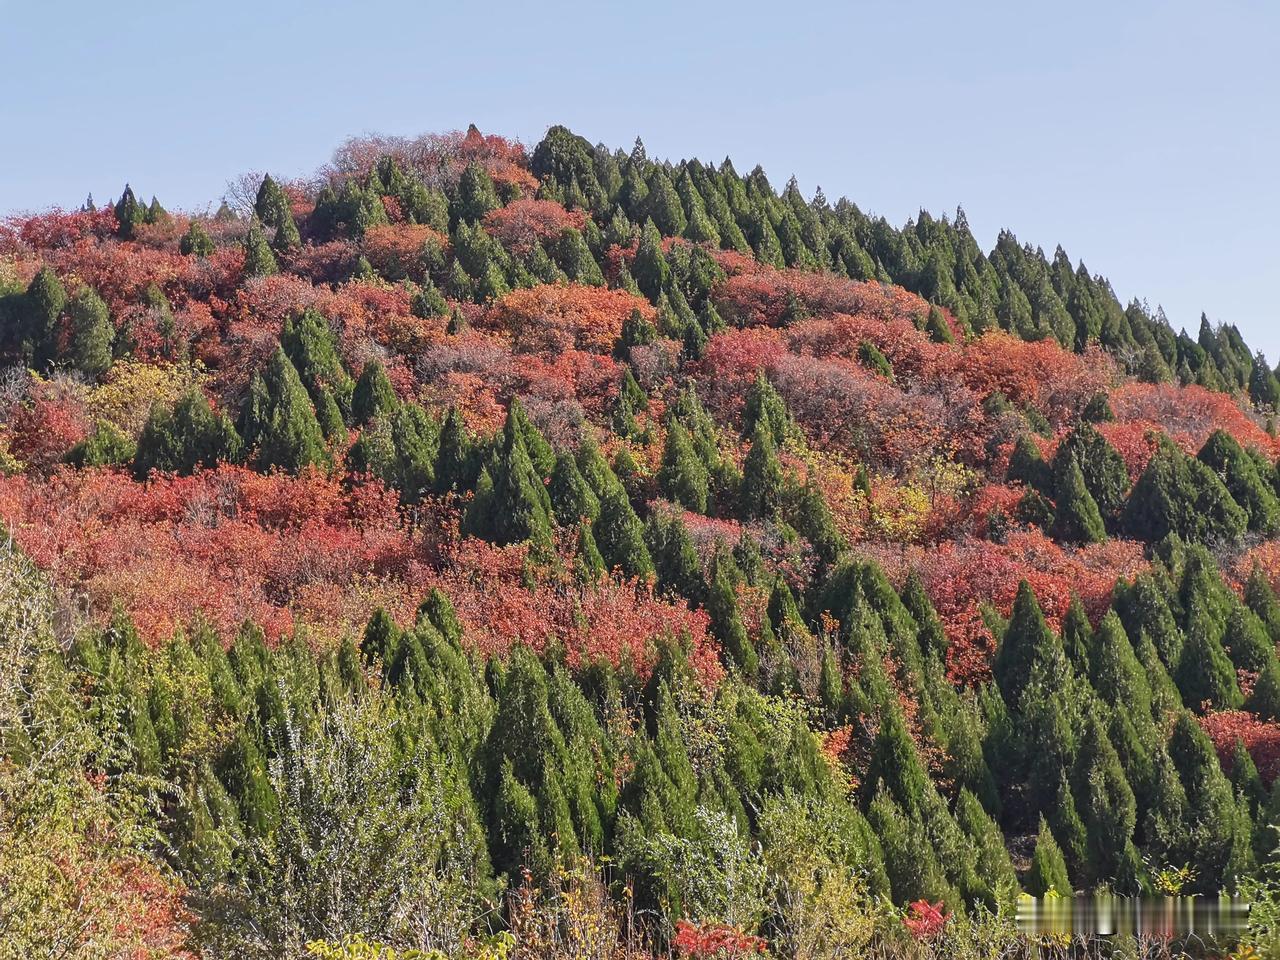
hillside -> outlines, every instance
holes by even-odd
[[[12,218],[0,227],[0,521],[7,530],[9,655],[32,681],[1,689],[0,858],[29,885],[0,898],[0,927],[40,940],[84,877],[99,877],[77,949],[144,944],[157,955],[306,956],[306,942],[360,934],[390,947],[475,956],[510,948],[547,957],[584,951],[589,920],[612,954],[837,956],[873,945],[960,955],[984,937],[1010,937],[1015,893],[1096,889],[1214,893],[1252,883],[1275,859],[1280,763],[1280,483],[1276,372],[1230,327],[1202,321],[1194,338],[1139,302],[1120,305],[1106,279],[1004,234],[984,254],[963,218],[920,216],[899,229],[843,200],[773,188],[763,172],[607,150],[557,126],[533,149],[472,128],[466,133],[349,141],[309,180],[247,177],[214,215],[179,214],[126,189],[114,204]],[[53,838],[66,853],[56,885],[31,857]],[[918,902],[945,903],[946,922]]]

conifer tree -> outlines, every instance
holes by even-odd
[[[244,274],[248,277],[261,277],[275,275],[279,270],[276,258],[267,241],[260,224],[255,217],[251,223],[243,245],[244,253]]]
[[[576,526],[584,519],[593,523],[598,517],[600,509],[599,499],[586,481],[570,453],[564,452],[557,456],[555,466],[551,474],[548,490],[555,519],[560,526],[568,528]]]
[[[670,268],[663,252],[661,242],[662,236],[651,220],[646,220],[641,235],[637,253],[631,266],[631,272],[641,292],[652,302],[656,304],[660,295],[667,287],[670,274]]]
[[[1070,895],[1073,891],[1063,854],[1045,820],[1042,815],[1035,845],[1031,866],[1024,886],[1027,893],[1035,897],[1044,897],[1051,891],[1060,896]]]
[[[746,396],[743,412],[743,437],[749,437],[753,435],[758,424],[764,422],[776,445],[780,445],[799,434],[783,399],[763,373],[758,371],[756,378]]]
[[[740,494],[741,508],[745,516],[752,518],[770,518],[775,514],[781,501],[783,482],[782,468],[775,451],[774,443],[769,430],[762,424],[757,424],[751,439],[751,447],[743,463],[743,475]]]
[[[453,212],[455,221],[474,223],[484,218],[485,214],[501,206],[491,177],[479,164],[473,161],[466,166],[458,183],[456,199]]]
[[[55,272],[47,266],[42,266],[27,288],[22,309],[24,316],[22,339],[23,352],[29,355],[34,366],[41,369],[56,358],[58,323],[68,300],[65,288]]]
[[[366,364],[353,389],[351,404],[352,421],[357,425],[363,425],[380,416],[389,416],[394,410],[398,402],[394,390],[382,364],[376,359],[371,359]]]
[[[194,218],[190,220],[188,228],[179,242],[179,251],[185,256],[194,256],[206,258],[212,254],[216,248],[214,243],[200,221]]]
[[[145,208],[137,199],[130,186],[127,184],[114,207],[114,211],[117,222],[117,233],[123,240],[134,240],[136,233],[137,227],[145,223],[146,215]]]
[[[553,546],[551,501],[546,488],[531,461],[521,423],[522,413],[517,401],[510,405],[499,445],[482,471],[475,495],[463,519],[462,531],[502,545],[528,541],[536,553],[549,556]]]
[[[1019,584],[1008,626],[997,649],[993,665],[993,673],[1003,698],[1012,710],[1016,711],[1021,703],[1023,692],[1031,680],[1035,670],[1061,652],[1060,641],[1055,637],[1044,618],[1042,610],[1026,580]]]
[[[1162,440],[1157,451],[1131,492],[1125,509],[1124,526],[1131,535],[1155,543],[1173,532],[1187,542],[1234,542],[1245,532],[1248,518],[1213,471],[1200,461],[1187,457],[1169,441]]]
[[[694,544],[680,515],[674,511],[653,511],[645,525],[645,543],[653,560],[656,577],[656,589],[661,593],[668,593],[684,598],[694,605],[700,606],[705,602],[707,589]]]
[[[706,514],[708,508],[710,479],[706,468],[697,455],[687,431],[678,420],[672,418],[668,424],[661,465],[657,477],[659,490],[666,498],[694,512]]]
[[[602,557],[610,570],[617,569],[626,577],[647,578],[653,574],[653,563],[644,541],[642,524],[631,505],[625,490],[615,477],[614,483],[600,494],[600,511],[598,520],[593,524],[592,532]]]
[[[1073,455],[1062,470],[1056,484],[1057,490],[1054,531],[1056,537],[1065,541],[1084,544],[1105,542],[1106,530],[1098,505],[1088,490],[1079,463]]]
[[[1238,685],[1234,668],[1218,638],[1211,615],[1205,603],[1197,599],[1188,614],[1185,643],[1174,676],[1186,707],[1198,710],[1205,701],[1220,709],[1237,709],[1241,704],[1243,699]]]
[[[266,471],[276,468],[296,473],[308,465],[324,465],[329,462],[320,425],[307,393],[293,365],[282,349],[277,348],[264,372],[254,376],[241,418],[241,433],[246,449],[257,449],[255,464],[259,470]]]
[[[579,582],[590,584],[598,582],[607,572],[604,562],[591,531],[590,523],[584,519],[578,526],[578,535],[574,557],[574,573]]]
[[[199,467],[213,468],[220,462],[237,462],[242,452],[241,439],[226,414],[214,413],[201,390],[193,386],[170,409],[158,404],[154,406],[139,438],[133,473],[141,481],[153,471],[189,474]]]
[[[1243,509],[1248,519],[1248,529],[1263,536],[1271,536],[1280,531],[1280,500],[1273,489],[1259,476],[1255,463],[1238,442],[1223,430],[1219,429],[1206,441],[1197,458],[1214,471],[1225,485],[1231,499]]]
[[[93,379],[99,379],[110,369],[113,360],[111,348],[115,333],[106,304],[91,288],[84,287],[68,301],[67,310],[71,327],[71,358],[76,369]]]

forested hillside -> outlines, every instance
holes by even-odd
[[[556,126],[533,148],[471,128],[467,133],[350,141],[311,179],[244,178],[213,215],[179,214],[127,187],[114,203],[12,218],[0,226],[0,562],[0,937],[25,957],[56,941],[67,955],[366,956],[352,939],[449,956],[855,956],[867,949],[959,956],[1011,937],[1014,897],[1102,888],[1128,893],[1256,890],[1275,868],[1280,802],[1280,488],[1277,374],[1234,329],[1201,319],[1193,337],[1141,303],[1120,304],[1106,279],[1005,233],[984,254],[964,219],[921,215],[902,226],[732,166],[613,151]]]

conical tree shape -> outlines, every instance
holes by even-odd
[[[279,269],[277,260],[256,218],[251,224],[243,245],[244,255],[244,274],[248,277],[264,277],[276,274]]]
[[[1053,651],[1061,645],[1045,621],[1042,610],[1032,591],[1028,582],[1024,580],[1019,585],[1008,626],[997,649],[993,667],[994,676],[1006,703],[1016,711],[1021,701],[1022,692],[1030,681],[1036,665],[1053,656]]]
[[[1249,530],[1263,536],[1271,536],[1280,531],[1280,500],[1259,474],[1254,462],[1236,440],[1220,428],[1205,442],[1197,457],[1220,477],[1231,497],[1246,512]]]
[[[743,476],[740,493],[741,507],[745,516],[752,518],[771,518],[781,502],[783,482],[782,470],[775,451],[775,447],[769,430],[759,423],[752,435],[751,447],[743,463]]]
[[[574,527],[584,518],[593,522],[599,516],[600,506],[599,500],[581,473],[572,455],[566,452],[558,455],[549,481],[548,490],[556,522],[563,527]]]
[[[277,348],[263,375],[252,388],[242,420],[246,425],[246,443],[251,436],[257,447],[256,465],[259,470],[266,471],[277,468],[296,473],[308,465],[324,465],[329,462],[321,429],[307,393],[293,365],[281,349]]]
[[[528,541],[535,551],[548,556],[553,547],[551,502],[546,487],[534,469],[525,445],[518,405],[513,403],[509,410],[500,445],[486,466],[463,521],[462,531],[504,545]]]
[[[360,425],[366,424],[378,416],[387,416],[392,413],[398,402],[396,395],[384,368],[378,360],[374,359],[367,362],[353,389],[351,406],[352,419],[355,424]]]
[[[1054,534],[1057,538],[1065,541],[1084,544],[1105,542],[1106,530],[1098,505],[1088,490],[1078,461],[1073,456],[1058,479]]]
[[[709,478],[707,470],[695,451],[688,433],[678,421],[673,419],[668,425],[661,466],[657,478],[660,491],[667,498],[693,512],[706,513],[708,508]]]
[[[631,505],[623,488],[616,480],[600,497],[600,515],[592,530],[601,554],[609,568],[620,570],[624,576],[646,578],[653,574],[653,563],[643,539],[643,526]]]
[[[71,328],[71,358],[76,369],[93,379],[101,378],[112,366],[112,344],[115,337],[115,329],[111,322],[106,304],[92,289],[85,287],[69,300],[67,307]]]
[[[1026,892],[1035,897],[1043,897],[1051,891],[1059,896],[1069,896],[1073,890],[1062,851],[1053,836],[1045,819],[1041,817],[1030,870],[1024,885]]]

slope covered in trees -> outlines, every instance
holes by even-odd
[[[1005,234],[984,254],[959,213],[893,227],[852,204],[773,188],[762,171],[610,151],[557,126],[533,149],[480,133],[351,141],[311,180],[260,178],[211,217],[171,212],[126,190],[114,205],[10,219],[0,230],[0,513],[25,593],[3,598],[8,618],[37,603],[45,626],[12,654],[41,681],[2,694],[3,791],[21,789],[51,728],[75,731],[53,782],[66,805],[89,804],[78,781],[119,786],[92,815],[119,826],[119,879],[94,902],[104,915],[138,917],[136,886],[151,884],[152,918],[115,931],[160,950],[190,920],[189,947],[214,956],[302,956],[309,941],[352,935],[459,956],[501,930],[533,943],[550,903],[591,904],[612,935],[697,956],[765,947],[782,955],[830,955],[897,938],[978,937],[974,925],[1007,923],[1017,890],[1160,890],[1188,863],[1187,891],[1235,890],[1273,863],[1280,769],[1280,485],[1276,374],[1229,325],[1175,333],[1160,312],[1118,302],[1106,280]],[[94,870],[87,838],[36,818],[66,845],[68,868]],[[0,921],[40,942],[29,908],[0,901]],[[636,927],[621,914],[624,890],[648,920]],[[915,904],[904,925],[883,923],[890,905]]]

